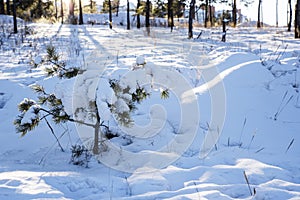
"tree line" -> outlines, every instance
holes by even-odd
[[[140,15],[145,16],[145,26],[149,34],[150,31],[150,16],[167,18],[167,26],[171,28],[172,32],[174,25],[174,17],[179,18],[185,17],[185,13],[188,13],[188,34],[189,38],[193,38],[193,23],[196,14],[200,9],[204,11],[204,20],[203,24],[205,28],[214,26],[216,19],[213,12],[213,4],[226,4],[232,7],[231,14],[224,10],[220,20],[224,23],[230,22],[234,28],[237,24],[237,0],[151,0],[137,0],[137,4],[135,10],[129,7],[131,3],[127,0],[127,29],[130,29],[130,11],[134,11],[137,20],[136,25],[137,29],[141,27]],[[33,21],[37,19],[44,18],[58,21],[60,19],[62,24],[66,21],[73,24],[83,24],[83,13],[92,13],[96,12],[96,1],[90,0],[88,5],[82,6],[82,0],[70,0],[69,6],[69,12],[66,19],[64,19],[65,14],[64,11],[64,4],[63,0],[0,0],[0,14],[13,15],[14,17],[14,32],[17,33],[17,27],[16,16],[28,21]],[[291,31],[292,25],[292,18],[294,13],[294,18],[295,38],[300,38],[300,0],[296,0],[294,10],[291,0],[286,0],[288,7],[288,31]],[[118,16],[120,0],[104,0],[102,7],[102,12],[109,12],[109,27],[112,28],[112,16],[114,12]],[[263,25],[261,18],[262,4],[262,0],[239,0],[239,3],[247,6],[255,1],[258,1],[257,20],[257,28],[261,28]],[[276,0],[276,24],[278,27],[278,0]],[[79,17],[74,16],[75,8],[76,8]]]

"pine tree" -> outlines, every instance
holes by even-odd
[[[41,86],[35,85],[31,87],[37,93],[37,101],[25,98],[18,106],[20,113],[14,122],[16,128],[16,132],[24,136],[38,126],[43,121],[47,124],[53,136],[54,136],[62,151],[64,150],[57,137],[52,126],[48,121],[49,117],[56,124],[72,122],[92,128],[94,132],[92,148],[93,153],[97,155],[103,150],[105,139],[102,133],[101,127],[109,131],[109,126],[105,124],[100,115],[99,108],[97,104],[97,93],[93,98],[88,97],[88,102],[82,107],[76,108],[74,113],[67,113],[63,104],[63,101],[57,97],[54,93],[49,93]],[[124,126],[131,126],[132,123],[131,114],[136,108],[136,104],[141,102],[150,96],[146,89],[137,83],[135,88],[131,88],[128,84],[124,83],[120,84],[120,80],[111,79],[109,82],[109,86],[113,92],[113,96],[114,102],[106,102],[106,105],[109,110],[115,117],[120,124]],[[48,54],[46,60],[51,61],[52,64],[57,67],[61,62],[58,55],[53,47],[48,47],[47,52]],[[161,93],[161,98],[164,99],[169,97],[169,91],[165,88]],[[146,62],[140,63],[137,64],[144,66]],[[58,76],[60,73],[55,72],[52,74]],[[142,67],[137,70],[143,70],[146,72]],[[68,76],[62,76],[63,79]],[[88,81],[87,87],[90,86]],[[85,83],[86,79],[82,82]]]

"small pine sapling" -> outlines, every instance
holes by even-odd
[[[72,145],[71,150],[71,158],[70,163],[72,163],[74,165],[85,166],[86,168],[90,167],[88,165],[91,159],[92,155],[87,148],[83,145]]]

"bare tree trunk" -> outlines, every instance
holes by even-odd
[[[147,0],[146,3],[146,28],[148,36],[150,35],[150,0]]]
[[[297,2],[295,8],[295,38],[300,38],[300,0],[297,0]]]
[[[13,18],[14,28],[14,32],[15,34],[18,33],[17,25],[16,12],[16,0],[13,0]]]
[[[233,16],[233,26],[236,27],[237,21],[237,13],[236,0],[234,0],[233,5],[233,14],[232,12]]]
[[[109,28],[112,29],[112,11],[111,0],[108,0],[109,8]]]
[[[257,28],[261,28],[261,0],[259,0],[258,9],[258,17],[257,24]]]
[[[79,0],[79,25],[82,25],[83,23],[83,16],[82,7],[81,0]]]
[[[117,1],[116,13],[116,17],[118,17],[119,11],[120,0]]]
[[[93,13],[93,0],[90,0],[90,12]]]
[[[9,15],[10,15],[10,1],[8,0],[6,0],[6,14]]]
[[[213,26],[213,16],[212,9],[211,0],[209,0],[209,15],[211,27]]]
[[[0,0],[0,14],[5,14],[4,4],[4,0]]]
[[[173,30],[174,23],[173,10],[173,0],[168,0],[168,27],[171,27],[171,33]]]
[[[225,14],[223,10],[222,24],[222,26],[223,32],[221,41],[224,42],[226,42],[226,27]]]
[[[63,4],[63,0],[61,0],[61,24],[63,24],[64,18]]]
[[[291,0],[288,0],[289,8],[289,16],[288,29],[289,33],[291,31],[292,21],[292,9]]]
[[[57,4],[57,0],[55,0],[55,18],[57,21],[58,17],[58,11]]]
[[[189,14],[189,25],[188,38],[191,38],[189,39],[193,38],[193,13],[195,10],[195,0],[191,0]]]
[[[129,0],[127,0],[127,30],[130,30],[130,9]]]
[[[137,0],[137,12],[136,10],[137,14],[137,27],[139,30],[140,26],[140,15],[139,11],[140,5],[140,0]]]
[[[276,27],[278,27],[278,0],[276,0]]]
[[[74,0],[70,0],[69,3],[69,16],[73,18],[74,16]]]
[[[207,28],[208,20],[209,22],[208,15],[208,0],[206,0],[205,7],[205,20],[204,27]]]

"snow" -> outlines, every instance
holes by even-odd
[[[21,125],[29,123],[30,124],[33,122],[31,121],[38,119],[38,117],[37,113],[40,108],[38,105],[34,105],[29,108],[29,109],[24,115],[21,121]]]
[[[226,42],[221,42],[221,28],[207,29],[194,29],[195,33],[205,30],[200,39],[187,40],[187,29],[176,27],[172,33],[164,28],[151,28],[153,37],[146,37],[143,29],[139,30],[135,29],[128,31],[122,26],[109,30],[107,26],[95,25],[76,26],[66,25],[29,24],[37,34],[26,36],[24,43],[15,43],[19,37],[4,38],[4,44],[0,51],[0,187],[0,199],[173,199],[300,199],[300,148],[299,93],[300,41],[293,39],[293,33],[286,32],[281,28],[266,28],[259,30],[250,27],[228,28]],[[13,122],[19,113],[17,105],[26,98],[37,101],[36,95],[29,87],[34,84],[41,84],[48,93],[55,93],[62,101],[68,114],[72,114],[77,110],[77,118],[87,123],[95,121],[89,118],[91,109],[91,101],[96,101],[102,119],[118,137],[103,141],[101,154],[92,158],[88,168],[73,165],[69,163],[72,145],[84,143],[88,145],[94,135],[92,128],[72,123],[57,125],[48,119],[66,152],[61,152],[46,123],[41,121],[39,127],[23,137],[15,133]],[[130,95],[124,93],[119,100],[107,83],[109,79],[118,79],[123,88],[130,87],[132,91],[138,84],[143,87],[152,95],[137,105],[137,110],[132,113],[134,124],[130,127],[122,127],[112,115],[106,102],[115,103],[119,111],[128,112],[126,101],[130,99]],[[39,63],[45,54],[45,47],[50,44],[59,46],[58,50],[69,66],[81,66],[86,71],[71,79],[60,79],[56,77],[46,77],[42,67],[32,68],[31,62]],[[35,107],[33,106],[25,115],[22,122],[26,123],[31,121]],[[169,90],[169,99],[160,99],[161,88]],[[131,68],[137,65],[145,65],[141,68]],[[249,182],[249,188],[245,177],[245,173]]]
[[[145,62],[145,58],[142,56],[138,56],[136,59],[136,64],[139,65],[143,65],[147,62]]]

